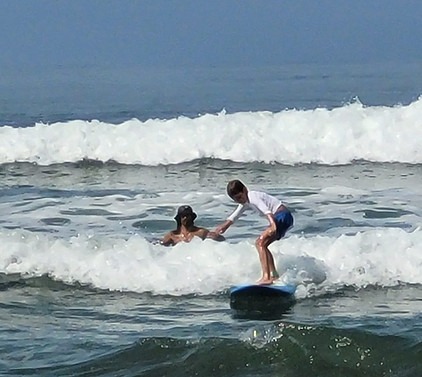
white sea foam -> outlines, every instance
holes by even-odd
[[[47,234],[36,234],[21,230],[10,231],[0,230],[0,273],[19,274],[26,276],[38,276],[46,274],[57,280],[72,284],[76,282],[103,289],[178,295],[193,293],[208,294],[223,291],[236,284],[251,283],[260,277],[260,267],[257,254],[252,240],[233,243],[195,240],[168,248],[150,243],[138,235],[125,240],[106,237],[74,237],[67,240],[55,238]],[[304,237],[294,235],[274,244],[272,248],[283,282],[298,285],[298,298],[325,292],[333,292],[344,286],[354,286],[359,289],[370,285],[395,286],[401,283],[422,284],[421,270],[422,266],[422,230],[418,228],[411,232],[398,229],[377,228],[351,236],[326,236]]]
[[[106,162],[112,160],[125,164],[141,164],[146,165],[175,164],[201,158],[227,159],[239,162],[261,161],[288,164],[306,163],[343,164],[359,159],[378,162],[422,163],[422,97],[407,106],[383,107],[366,107],[358,102],[331,110],[320,108],[312,110],[285,110],[277,113],[267,112],[254,112],[207,114],[193,119],[184,117],[166,120],[153,119],[143,122],[133,119],[117,125],[103,123],[97,120],[89,121],[76,120],[63,123],[40,124],[27,128],[0,127],[0,163],[26,161],[44,165],[90,159]]]

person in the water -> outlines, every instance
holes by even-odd
[[[160,244],[167,246],[171,246],[176,244],[180,242],[190,242],[194,237],[198,237],[204,240],[208,238],[218,241],[222,241],[225,240],[224,236],[211,231],[206,228],[197,226],[193,223],[197,216],[196,214],[189,205],[184,205],[179,207],[175,219],[177,224],[177,228],[171,231],[165,235]]]

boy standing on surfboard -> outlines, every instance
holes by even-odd
[[[262,277],[256,284],[271,284],[280,277],[279,276],[274,263],[274,259],[268,247],[271,243],[282,238],[285,234],[287,230],[293,226],[293,218],[291,212],[276,198],[263,192],[257,191],[248,191],[247,187],[240,180],[231,180],[227,186],[227,195],[239,204],[235,211],[229,216],[225,222],[216,228],[215,233],[220,234],[224,233],[242,214],[246,209],[250,208],[265,215],[270,225],[261,234],[257,239],[255,243],[259,256],[262,269]]]

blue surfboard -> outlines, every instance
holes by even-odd
[[[264,285],[248,284],[246,285],[241,285],[233,287],[230,292],[230,296],[233,297],[246,296],[250,295],[254,296],[258,295],[260,296],[275,297],[287,297],[295,294],[296,286],[292,285],[276,285],[278,284]]]
[[[295,303],[295,296],[296,286],[292,285],[270,284],[272,285],[259,285],[253,284],[251,285],[241,285],[233,287],[230,291],[230,307],[239,313],[248,314],[255,313],[277,315],[286,311]]]

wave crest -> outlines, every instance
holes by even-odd
[[[422,163],[422,150],[420,142],[422,131],[420,121],[422,114],[422,97],[407,106],[384,107],[386,106],[366,107],[358,101],[335,109],[318,108],[311,110],[286,110],[279,112],[243,112],[228,114],[224,111],[217,114],[207,114],[193,118],[182,117],[165,120],[161,119],[150,119],[144,122],[134,119],[116,125],[95,120],[90,121],[76,120],[51,124],[39,124],[26,128],[0,127],[0,164],[16,162],[28,162],[46,165],[86,160],[113,161],[124,164],[157,165],[176,164],[203,158],[211,158],[243,162],[255,162],[290,164],[313,163],[334,165],[350,163],[355,160],[378,162]]]

